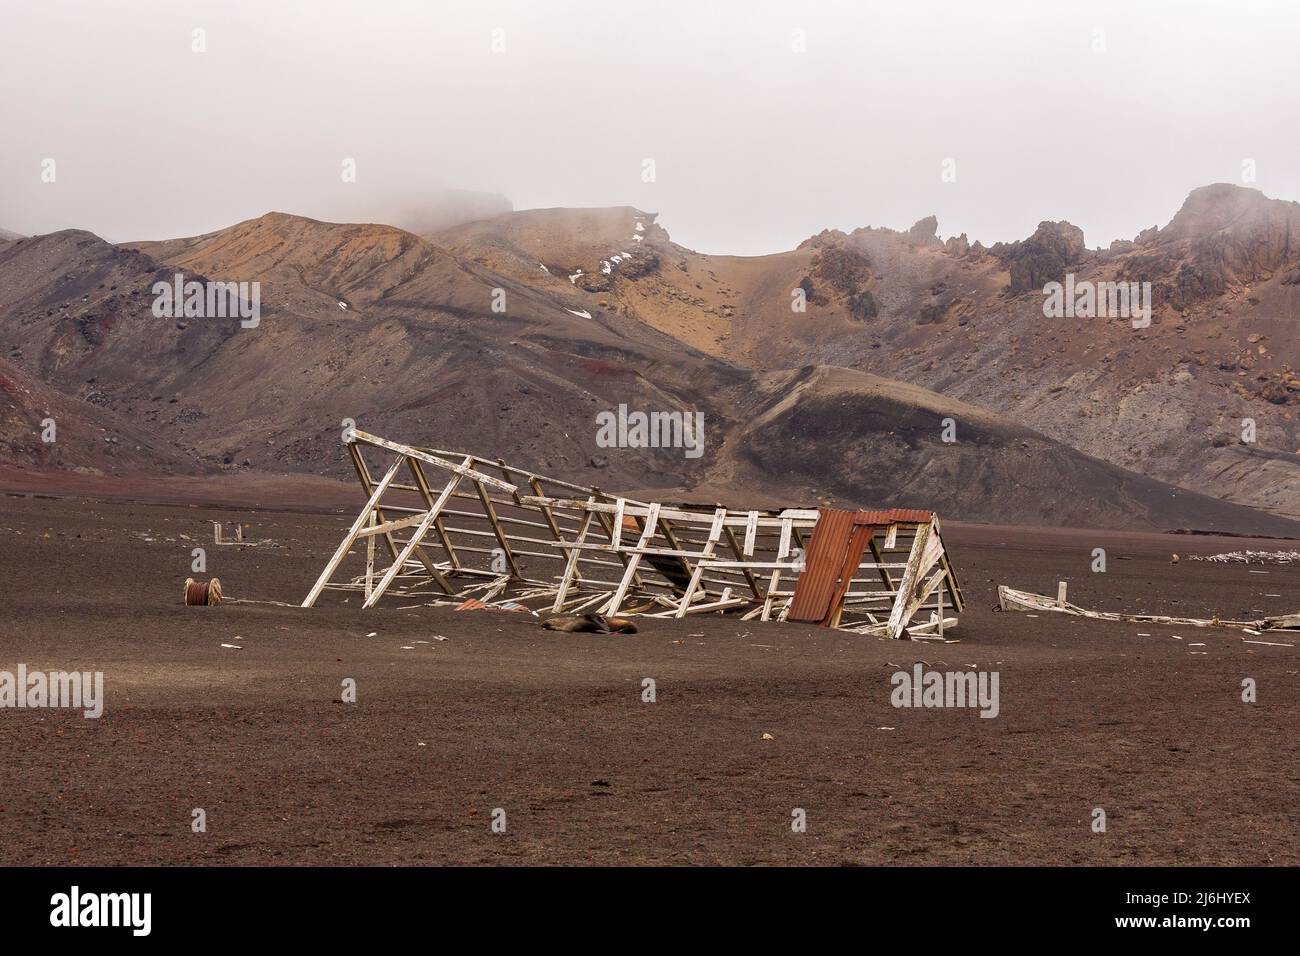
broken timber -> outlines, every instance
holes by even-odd
[[[434,604],[459,604],[467,599],[511,601],[553,612],[671,616],[736,611],[748,619],[804,621],[848,631],[896,638],[953,625],[964,603],[934,512],[915,509],[846,512],[828,509],[740,510],[647,502],[612,495],[469,454],[404,445],[353,428],[345,437],[366,501],[301,605],[312,608],[325,590],[356,592],[367,609],[388,596]],[[364,572],[336,582],[341,564],[359,549],[364,555]],[[363,453],[386,458],[378,481]],[[405,469],[412,483],[397,480]]]

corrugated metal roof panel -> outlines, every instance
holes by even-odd
[[[822,508],[809,540],[804,569],[797,582],[787,619],[833,626],[839,615],[840,606],[869,541],[885,512],[849,511]]]
[[[836,509],[821,509],[807,546],[804,568],[797,581],[787,620],[800,622],[819,623],[825,616],[831,604],[847,544],[853,528],[855,513]]]

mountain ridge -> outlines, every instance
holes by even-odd
[[[215,474],[248,470],[346,477],[348,466],[338,436],[344,418],[407,442],[488,452],[569,480],[620,488],[733,489],[737,494],[779,491],[787,500],[937,507],[968,520],[1298,533],[1300,525],[1182,491],[1108,465],[985,407],[833,361],[805,361],[792,368],[749,368],[745,355],[720,354],[648,322],[629,306],[667,298],[689,316],[747,268],[746,283],[780,293],[789,276],[809,277],[812,307],[830,312],[890,269],[891,257],[958,262],[927,221],[909,233],[879,230],[810,242],[789,254],[746,261],[693,254],[674,245],[653,214],[617,206],[611,210],[525,211],[457,227],[442,244],[384,224],[339,224],[274,212],[200,237],[111,245],[86,232],[68,231],[0,247],[0,319],[16,378],[44,382],[72,402],[62,412],[94,429],[132,421],[156,439],[152,459],[103,458],[96,467],[108,474],[146,467]],[[706,416],[710,451],[698,462],[673,449],[599,448],[594,444],[595,414],[618,406],[701,411]],[[257,329],[242,329],[237,320],[156,320],[149,308],[152,284],[180,270],[187,279],[260,282],[264,315]],[[900,306],[895,289],[884,288],[873,316],[865,301],[826,321],[866,328]],[[5,458],[44,461],[13,430],[30,433],[33,409],[13,413]],[[730,336],[745,317],[716,308],[711,316]],[[82,407],[91,401],[112,418],[102,423]],[[943,440],[945,419],[955,421],[957,441]],[[923,326],[943,327],[948,318],[938,313]],[[582,257],[602,253],[590,270]]]

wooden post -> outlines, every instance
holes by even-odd
[[[773,601],[773,592],[777,589],[780,579],[781,569],[777,568],[772,571],[762,609],[761,620],[766,621],[770,620],[771,609]],[[788,558],[792,533],[792,520],[787,518],[783,520],[778,547],[777,561]]]
[[[371,532],[367,537],[367,560],[365,584],[365,595],[368,599],[373,589],[375,546],[375,535]],[[376,525],[377,509],[372,509],[370,513],[369,527],[372,531]]]
[[[938,617],[937,632],[938,636],[942,639],[944,630],[944,602],[945,586],[944,581],[942,578],[937,589],[937,613]]]

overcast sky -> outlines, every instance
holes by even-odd
[[[1213,182],[1242,182],[1243,160],[1253,160],[1257,186],[1270,196],[1300,200],[1300,3],[1196,0],[887,2],[634,2],[341,0],[2,0],[0,15],[0,227],[28,234],[81,226],[115,241],[198,234],[276,209],[324,218],[368,218],[366,210],[409,199],[417,205],[446,187],[502,193],[517,207],[631,205],[655,212],[676,241],[706,252],[754,254],[784,250],[823,228],[904,227],[933,212],[944,236],[964,232],[987,243],[1025,237],[1041,219],[1069,219],[1094,247],[1169,219],[1192,188]],[[356,162],[356,182],[343,182],[344,160]],[[55,182],[41,182],[46,159],[54,159]],[[207,52],[194,52],[196,29],[202,30]],[[642,181],[647,158],[654,162],[654,182]]]

